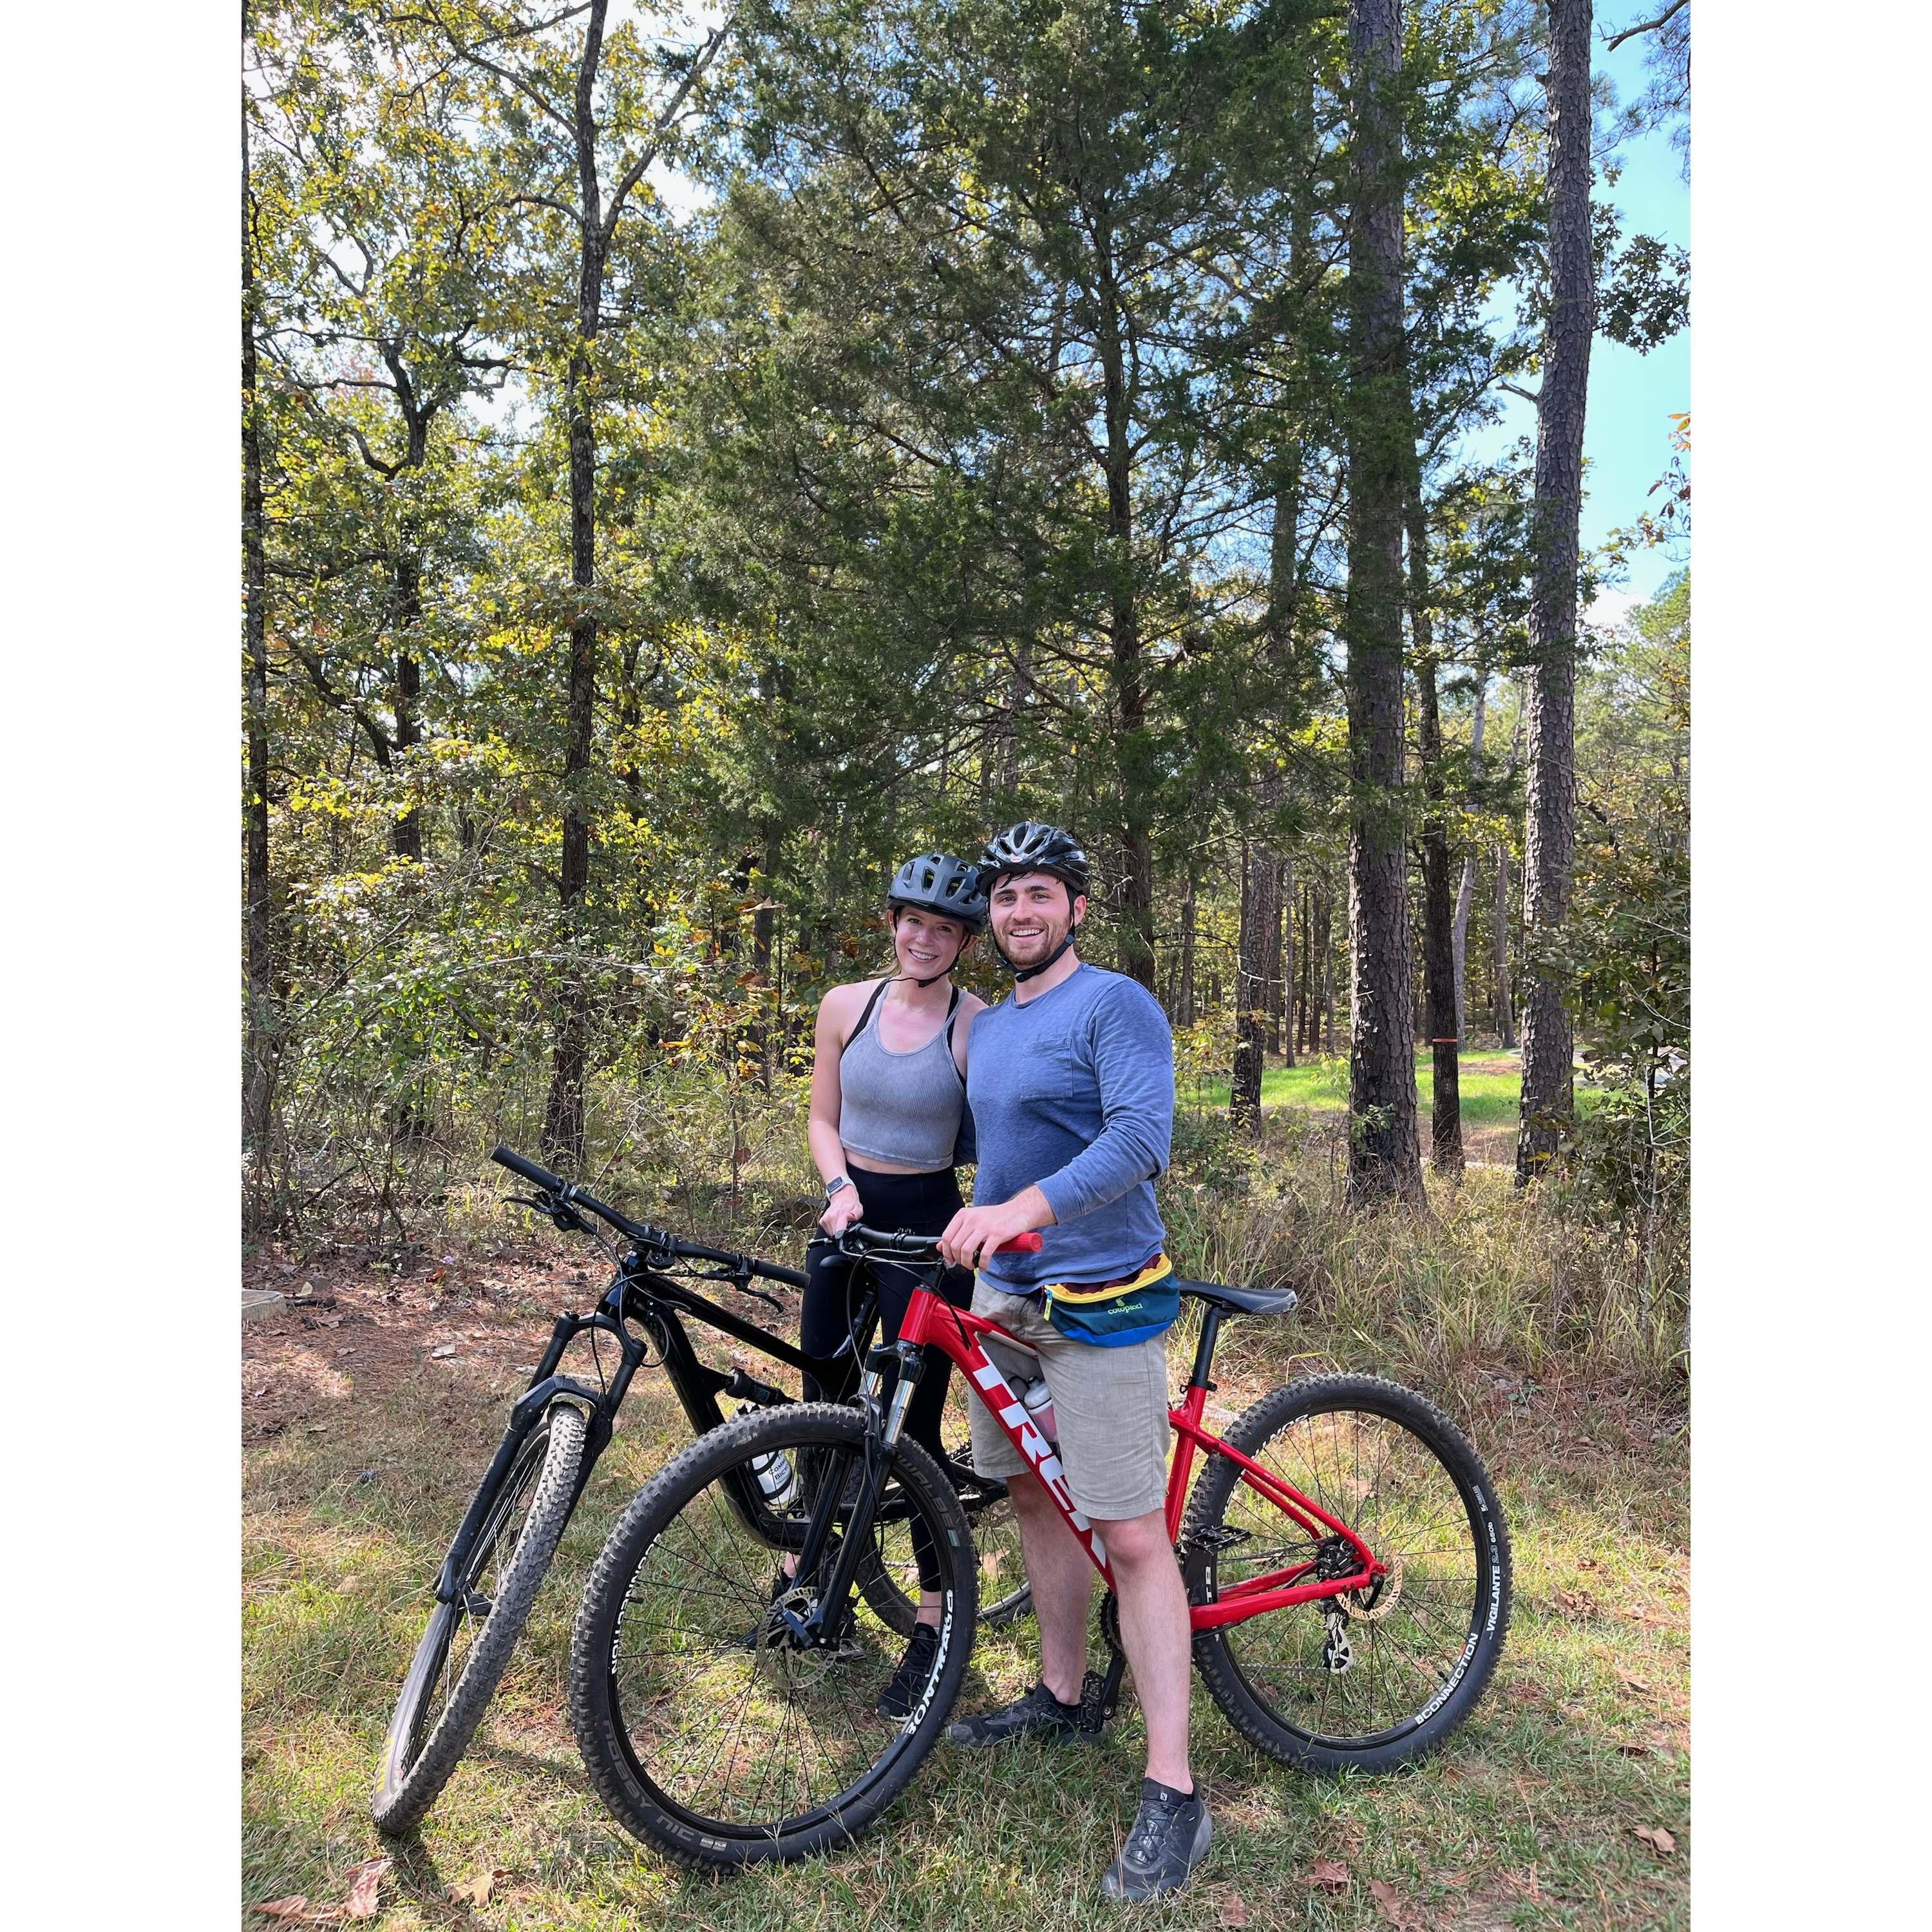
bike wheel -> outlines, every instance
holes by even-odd
[[[386,1739],[371,1812],[378,1828],[394,1834],[418,1822],[443,1788],[470,1742],[506,1669],[570,1515],[585,1446],[586,1424],[581,1412],[567,1402],[554,1404],[532,1429],[502,1478],[461,1576],[456,1600],[435,1605],[406,1677]]]
[[[1017,1520],[1003,1481],[977,1475],[973,1469],[968,1396],[961,1377],[952,1377],[941,1424],[946,1468],[970,1526],[977,1566],[980,1624],[988,1629],[1000,1629],[1029,1615],[1033,1607]],[[900,1592],[890,1575],[862,1568],[859,1581],[870,1606],[901,1636],[910,1636],[917,1598]]]
[[[1510,1606],[1510,1546],[1507,1524],[1480,1458],[1451,1421],[1420,1396],[1380,1378],[1335,1375],[1280,1387],[1246,1411],[1226,1435],[1228,1443],[1355,1531],[1394,1570],[1373,1589],[1290,1606],[1194,1635],[1195,1662],[1211,1696],[1238,1730],[1264,1750],[1302,1769],[1379,1771],[1414,1760],[1438,1746],[1468,1713],[1487,1685],[1505,1640]],[[1188,1513],[1183,1540],[1191,1600],[1207,1604],[1238,1582],[1303,1564],[1355,1566],[1340,1538],[1313,1538],[1246,1481],[1230,1457],[1211,1455]]]
[[[796,1646],[768,1601],[776,1558],[771,1543],[748,1527],[740,1502],[753,1460],[782,1449],[800,1475],[788,1546],[799,1547],[820,1498],[833,1487],[842,1499],[825,1570],[850,1520],[850,1472],[865,1468],[865,1418],[849,1406],[801,1403],[740,1418],[688,1446],[638,1494],[611,1532],[586,1587],[573,1634],[570,1676],[572,1719],[593,1785],[622,1826],[640,1839],[686,1865],[730,1869],[764,1859],[792,1860],[848,1842],[901,1794],[940,1734],[968,1664],[977,1599],[969,1531],[950,1483],[917,1444],[901,1442],[889,1485],[904,1507],[875,1521],[863,1556],[906,1591],[919,1588],[910,1531],[916,1518],[930,1535],[940,1568],[942,1622],[932,1673],[905,1720],[880,1719],[874,1708],[899,1663],[900,1642],[855,1590],[842,1640],[819,1650]],[[784,1606],[808,1616],[817,1604],[817,1579],[801,1577]]]

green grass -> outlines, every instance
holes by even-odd
[[[391,1395],[318,1377],[307,1413],[245,1454],[244,1523],[244,1897],[256,1901],[302,1892],[315,1907],[340,1903],[358,1862],[389,1852],[380,1924],[386,1928],[727,1929],[1086,1928],[1102,1916],[1094,1891],[1132,1814],[1142,1738],[1130,1703],[1101,1749],[965,1755],[940,1746],[902,1804],[855,1847],[830,1858],[722,1881],[680,1872],[626,1838],[589,1790],[562,1708],[570,1620],[587,1566],[622,1502],[684,1438],[685,1426],[662,1377],[641,1375],[483,1732],[418,1837],[387,1846],[368,1822],[366,1798],[388,1712],[425,1611],[428,1580],[502,1426],[508,1384],[501,1372],[426,1363]],[[1535,1379],[1442,1358],[1409,1370],[1459,1413],[1491,1464],[1515,1531],[1516,1605],[1498,1679],[1442,1754],[1404,1774],[1331,1784],[1300,1777],[1247,1748],[1197,1692],[1192,1745],[1217,1822],[1214,1851],[1187,1893],[1130,1916],[1136,1924],[1358,1928],[1388,1924],[1369,1882],[1392,1886],[1407,1924],[1436,1927],[1678,1927],[1688,1924],[1684,1850],[1664,1858],[1634,1835],[1638,1826],[1686,1833],[1687,1487],[1683,1441],[1658,1400],[1625,1378],[1586,1383],[1553,1360]],[[1222,1353],[1218,1403],[1238,1408],[1274,1382],[1320,1364],[1377,1359],[1354,1311],[1348,1321],[1235,1325]],[[1000,1702],[1032,1681],[1031,1624],[980,1641],[961,1708]],[[510,1874],[481,1910],[452,1904],[449,1886],[497,1868]],[[1346,1865],[1349,1888],[1330,1893],[1306,1882],[1319,1858]],[[250,1373],[300,1374],[301,1340],[284,1365]]]
[[[1468,1054],[1460,1071],[1459,1090],[1464,1122],[1472,1127],[1514,1126],[1520,1108],[1520,1079],[1516,1054],[1496,1052]],[[1294,1066],[1270,1066],[1263,1070],[1262,1099],[1266,1108],[1286,1106],[1324,1112],[1344,1112],[1348,1104],[1348,1070],[1346,1058],[1304,1060]],[[1216,1077],[1184,1090],[1185,1097],[1194,1105],[1212,1109],[1225,1108],[1230,1098],[1230,1082],[1226,1077]],[[1416,1054],[1419,1106],[1426,1112],[1433,1100],[1433,1057],[1424,1048]],[[1471,1062],[1482,1068],[1506,1060],[1511,1065],[1509,1072],[1472,1070]]]

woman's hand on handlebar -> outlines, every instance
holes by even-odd
[[[963,1208],[954,1216],[938,1240],[940,1253],[950,1264],[960,1268],[977,1268],[982,1258],[1022,1234],[1054,1224],[1054,1215],[1037,1186],[1029,1186],[1009,1202],[996,1204]]]
[[[848,1227],[862,1220],[863,1204],[855,1183],[841,1189],[832,1196],[819,1220],[819,1225],[826,1234],[836,1238]]]

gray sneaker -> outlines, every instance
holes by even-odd
[[[1211,1816],[1198,1790],[1185,1796],[1151,1779],[1144,1779],[1138,1812],[1121,1852],[1102,1878],[1101,1890],[1104,1898],[1132,1902],[1182,1889],[1208,1851],[1212,1837]]]

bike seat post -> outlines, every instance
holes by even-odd
[[[1216,1305],[1204,1305],[1202,1324],[1188,1387],[1211,1390],[1214,1387],[1209,1376],[1220,1326],[1224,1318],[1223,1311]]]

